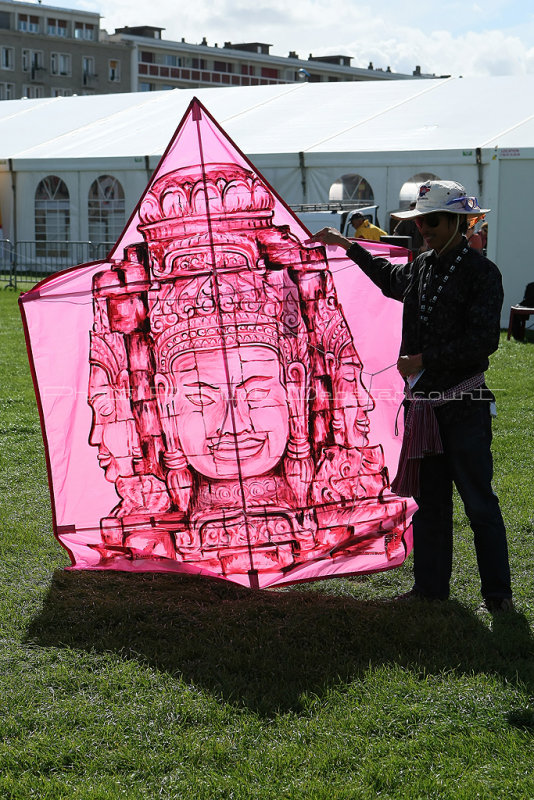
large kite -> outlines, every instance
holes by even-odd
[[[377,571],[400,565],[410,550],[412,502],[391,493],[388,468],[395,470],[400,444],[393,431],[403,385],[396,371],[401,305],[386,299],[340,250],[307,245],[308,231],[201,105],[193,100],[121,237],[105,261],[84,265],[50,276],[20,298],[46,451],[55,535],[69,553],[73,568],[184,572],[222,578],[257,588],[338,575]],[[405,251],[373,244],[374,251],[403,260]]]

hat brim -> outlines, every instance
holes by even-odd
[[[476,210],[457,209],[453,210],[449,207],[447,208],[436,208],[425,210],[412,209],[405,211],[391,212],[390,216],[399,219],[410,219],[434,213],[445,213],[457,215],[462,215],[470,217],[484,215],[492,210],[480,208]]]

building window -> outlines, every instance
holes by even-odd
[[[14,84],[10,83],[0,82],[0,101],[4,100],[8,100],[15,99],[15,88]]]
[[[74,29],[74,34],[76,39],[82,39],[88,41],[94,41],[96,37],[95,36],[95,25],[93,24],[81,22],[75,22]]]
[[[0,52],[0,68],[7,70],[14,70],[14,48],[10,47],[1,47]]]
[[[108,63],[109,67],[108,80],[111,82],[120,82],[120,61],[115,59],[110,59]]]
[[[88,224],[89,240],[93,242],[115,242],[122,232],[125,224],[125,209],[124,192],[121,184],[117,179],[109,175],[102,175],[92,183],[88,196]]]
[[[214,61],[214,71],[230,73],[233,72],[233,67],[232,63],[221,61]]]
[[[51,53],[50,71],[52,75],[71,76],[71,58],[70,54],[60,53]]]
[[[67,20],[63,20],[54,18],[48,18],[47,23],[47,29],[48,35],[53,36],[67,37],[68,33],[68,25]]]
[[[36,256],[41,257],[49,257],[66,256],[68,252],[68,247],[70,220],[70,205],[69,194],[66,184],[56,176],[48,176],[39,182],[35,195],[35,226]]]
[[[31,56],[31,68],[35,70],[41,70],[44,66],[44,62],[43,51],[32,51]]]
[[[163,58],[163,62],[165,66],[176,67],[181,67],[181,59],[178,55],[165,54]]]
[[[35,74],[39,71],[44,69],[44,62],[43,51],[37,51],[26,49],[22,49],[22,72],[31,72],[32,79],[38,76]]]
[[[84,56],[82,59],[82,78],[84,86],[88,85],[92,83],[96,77],[95,66],[95,61],[94,57],[90,57]]]
[[[66,88],[62,88],[56,87],[58,88],[52,88],[51,91],[51,96],[54,97],[63,97],[72,96],[73,92],[72,93],[72,89]]]
[[[195,69],[199,69],[203,70],[206,69],[206,63],[205,59],[191,58],[192,64],[192,68]]]
[[[252,65],[248,65],[245,64],[241,65],[241,74],[244,75],[255,75],[255,67]]]
[[[34,33],[39,33],[39,17],[34,15],[24,14],[18,14],[18,30],[23,32]]]
[[[139,85],[139,90],[143,92],[152,91],[156,90],[155,89],[155,85],[149,82],[140,82]]]
[[[40,98],[44,97],[44,90],[43,86],[35,85],[23,85],[23,97],[30,99]]]
[[[139,61],[146,63],[154,63],[154,53],[153,53],[149,51],[140,51],[139,56]]]

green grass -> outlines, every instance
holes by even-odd
[[[361,800],[413,798],[447,800],[534,799],[534,606],[533,591],[534,335],[523,343],[503,340],[487,379],[499,395],[499,415],[494,426],[495,483],[508,527],[517,614],[492,620],[475,616],[480,590],[470,531],[459,506],[455,518],[456,541],[453,599],[446,604],[395,606],[386,598],[411,586],[411,559],[400,569],[368,577],[334,580],[275,591],[252,592],[233,585],[172,575],[64,572],[69,559],[53,538],[41,434],[14,291],[0,291],[1,508],[0,572],[0,797],[15,800],[178,798],[245,800]]]

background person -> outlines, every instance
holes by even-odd
[[[469,221],[466,233],[466,236],[469,246],[474,249],[481,253],[483,252],[483,242],[482,238],[479,233],[475,229],[476,219],[474,219]]]
[[[394,214],[397,218],[415,220],[428,250],[406,265],[394,265],[382,257],[374,257],[358,243],[349,241],[333,228],[325,228],[314,236],[315,241],[342,247],[385,294],[404,303],[402,339],[397,368],[414,390],[413,396],[408,387],[406,422],[398,474],[391,487],[400,495],[414,495],[419,507],[413,518],[414,544],[414,587],[399,599],[445,600],[449,597],[453,546],[453,482],[459,490],[473,533],[484,602],[479,609],[494,612],[513,609],[506,534],[498,500],[492,489],[491,421],[490,402],[495,399],[484,383],[484,373],[489,364],[489,355],[498,348],[503,295],[501,275],[495,264],[468,246],[465,234],[469,218],[486,213],[459,183],[447,181],[429,181],[421,185],[415,209]]]
[[[401,219],[394,228],[393,234],[399,236],[410,236],[412,241],[411,248],[413,254],[416,255],[424,249],[423,240],[420,232],[414,219]],[[410,211],[415,208],[416,203],[414,200],[410,205]],[[390,216],[395,217],[395,213]]]
[[[354,238],[375,241],[380,241],[380,237],[388,233],[370,222],[366,218],[361,212],[355,211],[349,217],[349,223],[354,227]]]

